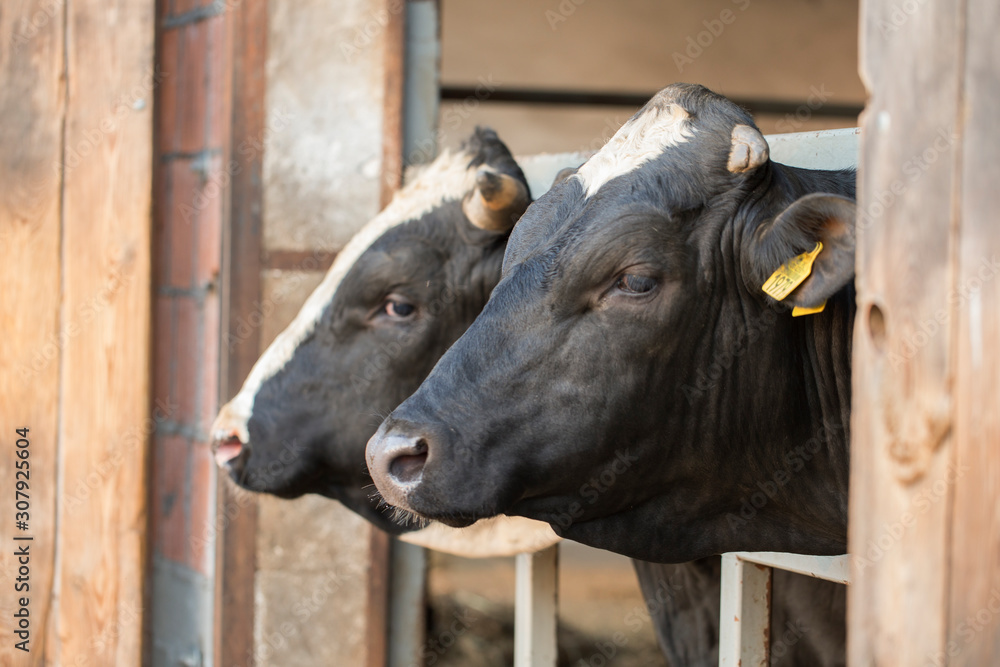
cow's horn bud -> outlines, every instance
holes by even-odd
[[[735,126],[731,135],[732,142],[727,167],[731,173],[741,173],[754,169],[767,162],[769,155],[769,148],[766,141],[759,131],[747,125],[740,124]]]
[[[474,190],[468,195],[463,203],[463,210],[473,225],[488,231],[505,232],[512,228],[531,201],[526,185],[516,178],[488,167],[482,167],[477,171]]]

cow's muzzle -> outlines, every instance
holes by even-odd
[[[250,452],[250,448],[244,435],[246,431],[245,421],[234,416],[226,405],[220,412],[211,429],[213,454],[219,468],[228,472],[236,481],[241,478]]]
[[[411,494],[419,485],[422,480],[424,468],[430,453],[430,440],[427,436],[405,431],[397,427],[389,427],[384,423],[369,441],[366,450],[366,461],[374,482],[384,500],[391,505],[405,510],[414,511],[408,501]]]

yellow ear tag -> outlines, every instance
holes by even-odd
[[[825,300],[817,306],[810,308],[797,306],[793,308],[792,317],[796,317],[815,314],[822,312],[825,308],[826,300]]]
[[[823,248],[822,242],[818,242],[813,250],[799,255],[782,264],[768,279],[762,287],[763,291],[776,300],[780,301],[784,299],[810,275],[814,261]]]

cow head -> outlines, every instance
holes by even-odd
[[[853,172],[823,172],[788,168],[770,161],[767,143],[745,110],[700,86],[676,84],[660,92],[581,168],[534,203],[511,234],[500,281],[479,319],[444,356],[421,387],[386,419],[368,445],[368,465],[385,500],[409,512],[458,526],[495,514],[515,514],[548,521],[562,536],[645,560],[679,562],[738,548],[840,553],[846,548],[846,419],[849,406],[849,341],[853,311]],[[780,303],[760,291],[763,283],[783,262],[815,248],[823,243],[809,277]],[[774,488],[749,522],[740,506],[761,488]],[[792,307],[815,307],[828,300],[824,313],[793,319]],[[815,438],[819,447],[795,453]]]
[[[447,347],[468,327],[496,284],[509,230],[531,200],[523,173],[494,132],[480,129],[455,154],[444,154],[422,172],[394,198],[393,202],[350,241],[295,319],[258,360],[237,396],[222,408],[213,426],[217,462],[237,484],[248,489],[290,498],[313,492],[337,499],[381,527],[398,533],[403,530],[385,509],[377,510],[370,478],[364,463],[364,446],[383,416],[415,389]],[[478,531],[494,541],[507,541],[524,548],[544,545],[545,540],[523,543],[524,535],[498,535],[507,528],[493,525]],[[457,540],[440,527],[429,527],[433,543]]]

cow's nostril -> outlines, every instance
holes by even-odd
[[[428,449],[426,441],[421,437],[411,451],[396,457],[389,463],[389,474],[397,482],[407,484],[419,481],[428,456]]]
[[[215,458],[217,463],[220,467],[224,467],[233,462],[239,457],[243,450],[244,446],[241,440],[236,435],[232,435],[223,439],[217,439],[214,444]]]

